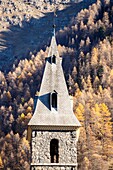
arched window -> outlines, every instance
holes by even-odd
[[[51,105],[52,109],[58,110],[57,109],[57,93],[54,91],[51,96]]]
[[[56,64],[56,56],[54,54],[52,57],[52,63]]]
[[[59,161],[59,152],[58,154],[59,150],[58,152],[59,148],[58,144],[59,146],[59,141],[56,139],[52,139],[50,143],[50,153],[51,159],[51,163],[58,163]]]

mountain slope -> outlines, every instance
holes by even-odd
[[[48,8],[42,11],[41,9],[37,9],[35,4],[33,6],[31,2],[28,6],[28,4],[24,2],[20,1],[16,1],[12,0],[8,2],[4,0],[0,6],[1,10],[0,18],[1,22],[0,31],[0,60],[1,58],[0,66],[0,70],[5,71],[11,70],[13,64],[17,64],[20,59],[29,58],[29,53],[31,52],[35,54],[42,48],[43,50],[48,45],[50,41],[50,37],[52,36],[53,14],[54,7],[53,4],[48,6]],[[91,2],[80,2],[82,3],[68,4],[60,4],[56,5],[57,10],[58,9],[56,21],[57,28],[56,31],[65,28],[63,27],[68,25],[72,17],[76,16],[77,13],[83,8],[87,8]],[[44,7],[44,4],[41,6]],[[8,65],[7,63],[8,60]]]

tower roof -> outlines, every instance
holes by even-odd
[[[58,52],[56,40],[55,35],[53,35],[51,41],[51,43],[47,59],[43,77],[42,80],[40,91],[33,116],[30,121],[28,125],[30,126],[34,126],[38,128],[44,128],[46,129],[48,127],[52,129],[53,127],[58,129],[58,126],[61,130],[61,128],[68,127],[73,128],[81,126],[80,125],[80,124],[73,112],[73,109],[71,105],[71,101],[69,96],[65,80],[61,63],[62,61],[61,57],[60,57]],[[52,106],[52,102],[53,98],[51,97],[53,93],[54,94],[55,94],[57,98],[56,105],[58,106]]]

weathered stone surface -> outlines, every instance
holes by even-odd
[[[46,166],[37,167],[35,166],[31,168],[31,170],[77,170],[77,167],[74,167],[68,166],[69,167],[65,166],[61,166],[63,167],[58,166],[54,166],[48,167],[49,166],[44,167]],[[35,168],[36,169],[34,169],[34,168]],[[72,169],[72,168],[73,168],[74,169]]]
[[[36,135],[32,137],[32,163],[50,163],[50,143],[52,139],[57,139],[59,142],[59,163],[77,163],[75,157],[76,159],[77,154],[76,143],[76,138],[73,139],[71,132],[67,132],[53,131],[55,132],[49,131],[46,132],[44,131],[43,130],[41,134],[38,130],[36,134],[34,131],[32,133],[34,134],[35,133]]]

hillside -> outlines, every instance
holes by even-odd
[[[52,34],[53,16],[54,6],[48,2],[49,3],[45,3],[42,1],[38,1],[38,5],[43,8],[37,8],[37,3],[35,4],[33,0],[28,3],[21,0],[18,1],[12,0],[9,1],[3,0],[0,7],[0,58],[1,62],[0,63],[0,70],[5,71],[10,71],[13,65],[18,63],[20,59],[29,58],[29,53],[31,52],[35,54],[41,49],[45,49],[45,48],[49,43]],[[66,3],[67,4],[62,4],[60,3],[56,4],[57,11],[57,31],[64,28],[64,26],[68,25],[72,17],[74,17],[81,9],[86,7],[87,8],[91,3],[89,0],[89,3],[84,3],[84,2],[72,4]],[[46,4],[47,8],[44,8]],[[8,64],[7,62],[8,59]]]
[[[69,5],[62,10],[58,10],[57,24],[61,22],[62,23],[61,27],[57,26],[57,40],[59,44],[58,47],[59,52],[63,59],[63,66],[66,80],[70,95],[73,95],[74,101],[74,112],[78,118],[82,125],[78,146],[78,170],[109,170],[109,168],[113,163],[113,143],[112,138],[113,102],[113,49],[113,2],[108,0],[98,0],[90,5],[89,3],[81,2],[77,4]],[[12,62],[7,63],[6,67],[2,64],[2,68],[8,72],[0,72],[0,107],[1,105],[0,114],[0,166],[6,169],[15,169],[13,168],[24,170],[29,169],[30,153],[28,141],[26,139],[27,124],[33,113],[33,100],[36,93],[39,90],[45,62],[48,52],[48,39],[52,33],[48,34],[45,31],[40,39],[45,41],[38,45],[37,37],[32,48],[30,48],[28,34],[29,36],[29,30],[24,39],[18,38],[22,35],[24,35],[26,29],[31,30],[28,25],[23,28],[19,28],[21,34],[18,33],[18,26],[9,26],[10,33],[6,28],[6,31],[2,31],[2,41],[7,47],[10,43],[8,36],[12,39],[15,32],[15,43],[18,42],[16,46],[14,46],[15,52],[20,53],[17,57],[18,62],[14,64],[14,59],[12,55]],[[50,12],[45,14],[37,21],[43,23],[40,28],[40,30],[45,22],[46,18],[54,14]],[[60,16],[65,16],[67,19],[63,24],[60,20]],[[28,54],[26,51],[27,45],[29,46],[30,50]],[[34,30],[30,36],[33,37],[36,26],[34,26]],[[6,50],[2,50],[1,54],[5,54]],[[18,56],[23,53],[23,58]],[[52,29],[51,26],[46,30]],[[66,17],[69,13],[69,18]],[[21,51],[21,46],[24,49]],[[47,25],[50,25],[48,21]],[[25,44],[25,47],[21,44]],[[7,57],[11,56],[11,54]],[[8,60],[4,61],[4,63]]]

